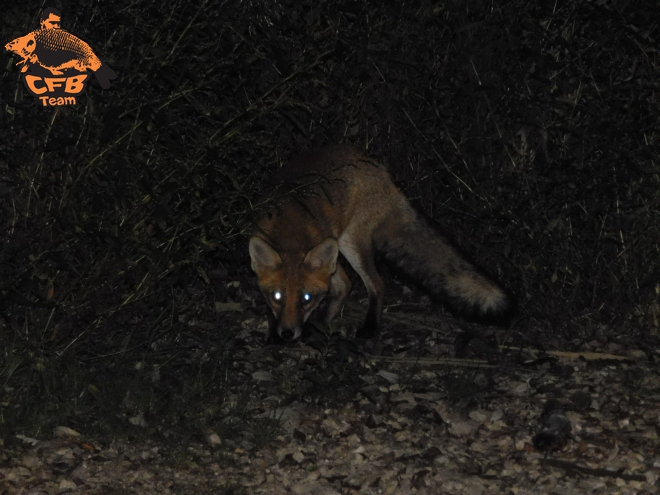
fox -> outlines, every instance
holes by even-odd
[[[268,318],[271,338],[287,342],[299,339],[308,320],[330,325],[341,311],[352,287],[351,281],[339,260],[340,253],[362,280],[367,290],[369,301],[364,323],[356,330],[355,339],[373,339],[380,333],[384,302],[384,283],[376,266],[376,254],[381,255],[417,282],[432,295],[457,310],[480,318],[504,321],[512,308],[512,299],[500,286],[464,257],[445,237],[430,226],[393,182],[385,167],[358,149],[345,145],[334,145],[304,153],[287,164],[274,176],[272,190],[258,202],[262,209],[250,232],[249,249],[252,270],[269,307]]]

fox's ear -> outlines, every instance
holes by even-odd
[[[335,238],[327,238],[307,253],[304,262],[306,266],[313,270],[327,270],[328,274],[332,274],[336,271],[338,252],[338,244]]]
[[[267,243],[259,237],[254,236],[250,238],[249,247],[249,251],[251,258],[251,266],[254,272],[259,276],[266,270],[272,271],[280,268],[282,264],[282,261],[278,253]]]

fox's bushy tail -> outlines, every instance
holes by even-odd
[[[478,271],[476,267],[462,256],[453,246],[430,226],[410,205],[402,196],[403,205],[374,233],[374,247],[384,255],[386,259],[394,264],[419,283],[434,296],[446,301],[460,312],[470,316],[499,323],[505,322],[512,312],[513,304],[511,299],[500,286]]]

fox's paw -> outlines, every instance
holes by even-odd
[[[380,326],[380,318],[377,310],[376,310],[374,305],[370,305],[370,306],[363,324],[357,331],[355,337],[357,339],[373,339],[378,335]]]

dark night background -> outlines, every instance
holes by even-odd
[[[660,210],[659,27],[656,1],[445,1],[357,2],[281,1],[165,2],[53,2],[63,15],[62,26],[86,41],[119,76],[108,91],[92,81],[76,107],[45,109],[22,87],[15,57],[3,50],[0,80],[0,373],[6,431],[53,420],[53,414],[90,422],[117,406],[98,397],[120,397],[127,386],[152,394],[156,414],[175,414],[199,392],[188,388],[188,377],[202,372],[208,379],[199,390],[214,390],[244,343],[234,337],[242,319],[265,315],[265,306],[250,270],[244,233],[254,200],[273,171],[294,154],[316,145],[344,142],[364,148],[386,165],[405,195],[516,296],[522,316],[517,331],[529,344],[570,350],[657,347],[660,316]],[[36,27],[43,4],[27,1],[4,7],[0,32],[2,45]],[[160,366],[163,386],[154,391],[149,379],[137,376],[142,366]],[[217,311],[225,303],[241,303],[242,312]]]

